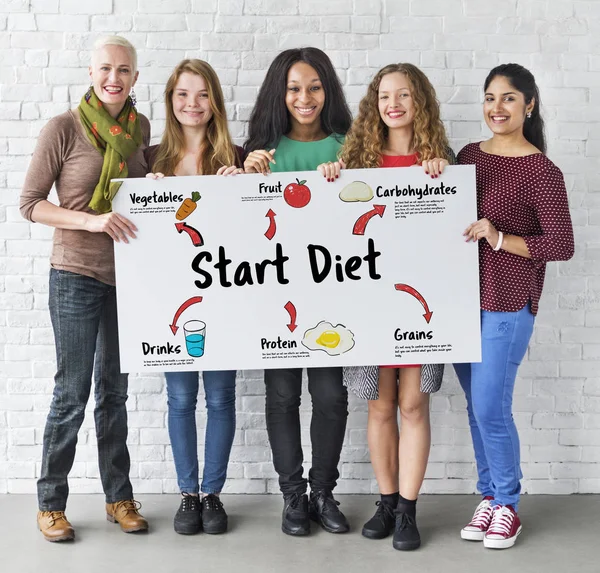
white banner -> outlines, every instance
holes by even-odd
[[[481,361],[477,244],[464,241],[463,230],[476,219],[475,167],[452,166],[437,180],[425,175],[420,167],[358,170],[344,170],[336,183],[329,183],[317,172],[227,176],[181,177],[124,180],[112,208],[133,221],[139,230],[136,239],[115,246],[121,366],[123,372],[173,371],[468,362]]]

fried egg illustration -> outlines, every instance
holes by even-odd
[[[343,188],[338,197],[345,202],[366,202],[371,200],[374,196],[373,191],[368,184],[361,181],[354,181]]]
[[[325,321],[321,321],[313,328],[307,330],[304,335],[302,342],[303,345],[310,350],[322,350],[332,356],[340,355],[350,350],[355,344],[353,333],[342,324],[338,324],[334,326],[329,322]]]

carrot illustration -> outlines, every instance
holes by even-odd
[[[186,198],[182,203],[176,213],[176,219],[181,221],[188,217],[197,207],[197,202],[200,198],[200,192],[192,192],[191,198]]]

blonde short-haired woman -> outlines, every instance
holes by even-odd
[[[111,210],[111,202],[118,189],[111,178],[144,176],[147,170],[142,150],[150,140],[149,121],[136,111],[130,93],[138,77],[135,49],[126,39],[116,36],[100,38],[95,46],[89,69],[91,85],[78,107],[51,119],[40,134],[27,174],[20,201],[21,213],[27,220],[55,227],[49,286],[49,308],[55,338],[57,367],[53,396],[44,434],[41,473],[38,483],[38,526],[47,541],[65,541],[74,539],[74,529],[65,516],[69,488],[67,478],[73,464],[78,433],[82,423],[94,376],[95,419],[100,475],[106,498],[106,516],[127,532],[147,530],[148,524],[138,511],[129,477],[130,461],[127,445],[127,375],[120,373],[116,307],[113,241],[127,241],[135,236],[135,228],[131,222]],[[53,184],[58,194],[58,205],[47,201]]]

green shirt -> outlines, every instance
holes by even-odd
[[[282,136],[277,146],[274,156],[276,163],[270,163],[271,172],[309,171],[314,170],[322,163],[337,160],[337,155],[342,145],[343,138],[338,136],[340,140],[339,142],[332,134],[324,139],[316,141],[304,142],[293,140],[285,136]]]

